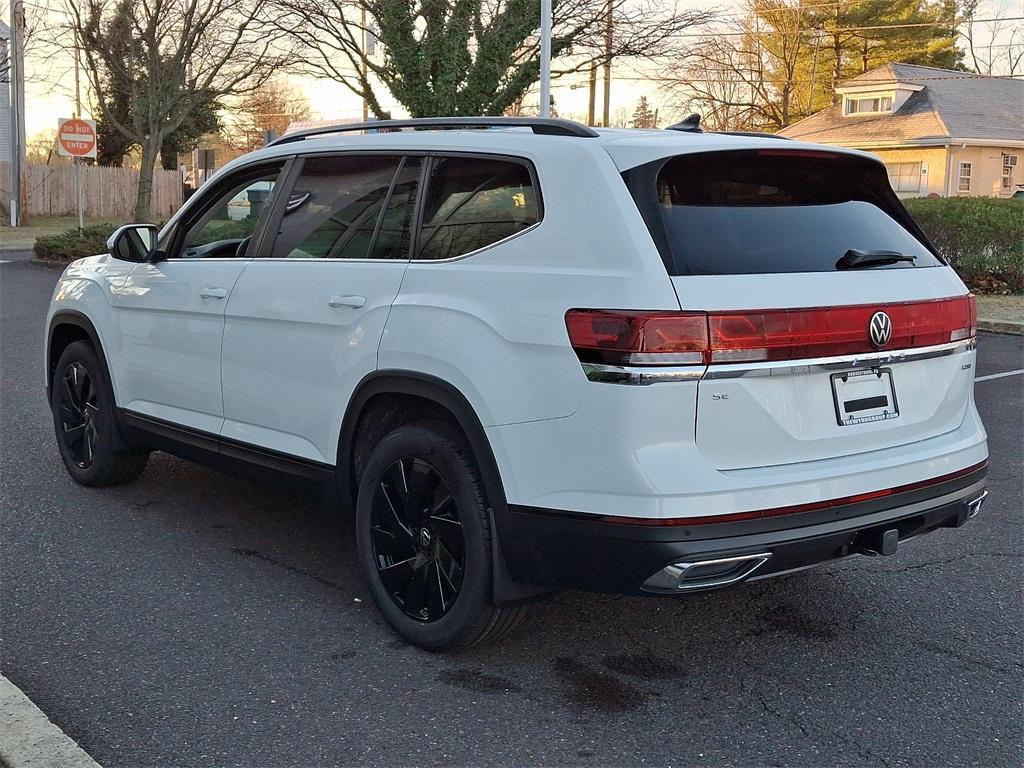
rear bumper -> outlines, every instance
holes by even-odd
[[[603,521],[600,516],[511,505],[511,525],[527,580],[538,585],[618,594],[677,593],[716,588],[743,581],[775,576],[867,551],[890,553],[896,544],[943,527],[958,528],[977,512],[984,489],[987,466],[939,485],[816,511],[732,522],[683,526],[635,525]],[[717,565],[686,566],[715,560]]]

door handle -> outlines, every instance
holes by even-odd
[[[329,298],[328,303],[330,307],[335,308],[344,307],[359,308],[364,306],[366,302],[366,298],[362,296],[352,295],[346,296],[333,296]]]
[[[227,289],[215,287],[202,287],[199,292],[199,296],[202,298],[224,299],[228,294]]]

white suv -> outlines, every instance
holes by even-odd
[[[479,642],[514,625],[525,603],[561,587],[619,593],[685,594],[785,573],[856,553],[892,554],[900,541],[943,527],[958,527],[977,512],[985,495],[986,435],[974,406],[975,314],[973,298],[899,203],[878,160],[866,154],[761,136],[700,132],[691,122],[666,131],[598,131],[560,119],[450,118],[335,127],[291,135],[231,163],[203,186],[161,231],[143,225],[121,228],[109,241],[110,253],[70,264],[56,287],[47,322],[45,369],[60,455],[74,480],[97,487],[138,477],[155,448],[224,465],[241,461],[335,483],[354,507],[358,547],[370,592],[387,621],[405,640],[432,649]]]

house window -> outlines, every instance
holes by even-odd
[[[959,162],[958,185],[958,192],[970,192],[971,179],[972,163],[968,162]]]
[[[1009,190],[1013,188],[1013,172],[1018,160],[1018,155],[1010,155],[1004,154],[1002,157],[1002,189]]]
[[[917,162],[885,164],[890,183],[895,192],[909,192],[916,193],[920,191],[921,163]]]
[[[893,104],[893,96],[880,96],[882,97],[858,98],[848,98],[845,103],[846,105],[846,114],[857,114],[872,113],[891,112]]]

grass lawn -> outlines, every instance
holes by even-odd
[[[70,228],[77,227],[77,216],[55,217],[34,216],[29,219],[27,226],[12,228],[5,223],[0,226],[0,250],[30,250],[38,236],[58,234]],[[107,223],[111,224],[111,231],[119,224],[128,222],[118,222],[107,219],[86,217],[84,221],[85,226]]]

